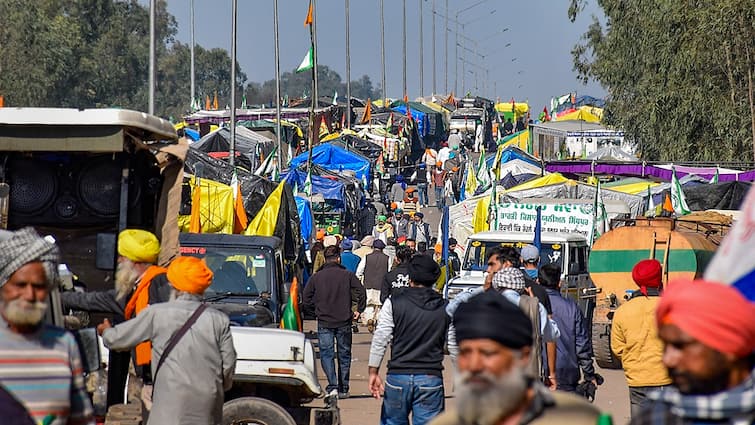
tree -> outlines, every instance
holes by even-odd
[[[607,122],[624,129],[629,138],[638,142],[643,158],[653,160],[740,161],[744,152],[749,151],[755,156],[755,104],[753,100],[753,73],[755,69],[755,1],[720,0],[716,2],[657,0],[597,0],[598,5],[605,11],[606,21],[604,26],[595,18],[579,44],[573,49],[574,67],[581,81],[596,80],[608,89]],[[586,0],[570,0],[569,16],[572,21],[584,7]]]

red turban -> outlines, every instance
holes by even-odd
[[[723,353],[744,357],[755,351],[755,304],[746,299],[741,293],[731,286],[719,283],[700,280],[693,281],[680,280],[671,283],[664,293],[657,307],[656,316],[659,327],[664,324],[671,324],[675,325],[705,345]]]
[[[172,261],[167,270],[167,277],[169,281],[177,290],[194,294],[199,295],[203,294],[210,285],[213,277],[213,273],[206,265],[204,261],[196,257],[184,256],[179,256]]]
[[[642,260],[635,265],[632,271],[632,277],[634,281],[640,288],[641,293],[647,297],[647,287],[656,288],[660,288],[662,285],[662,265],[655,259],[645,259],[647,260]]]

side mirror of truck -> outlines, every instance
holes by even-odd
[[[81,354],[82,366],[85,373],[91,373],[100,369],[101,363],[101,356],[99,342],[97,332],[95,328],[82,328],[73,332]]]

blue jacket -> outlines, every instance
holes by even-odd
[[[352,273],[356,273],[357,268],[361,260],[361,258],[355,254],[350,251],[344,251],[341,255],[341,265]]]
[[[565,298],[556,290],[546,288],[552,307],[552,318],[557,323],[560,335],[557,341],[557,350],[556,373],[559,390],[574,391],[580,379],[580,367],[587,381],[592,379],[595,372],[593,362],[593,352],[587,324],[580,309],[573,300]]]

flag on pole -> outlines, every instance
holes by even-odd
[[[304,191],[308,197],[312,195],[312,186],[311,171],[309,167],[308,168],[307,175],[305,180],[304,187]]]
[[[498,230],[498,223],[497,204],[498,200],[497,195],[497,182],[493,182],[491,190],[491,194],[489,204],[489,230]]]
[[[211,101],[209,95],[206,95],[205,102],[205,110],[211,110]]]
[[[314,65],[314,47],[310,46],[309,50],[295,72],[298,73],[313,69]]]
[[[541,218],[542,212],[542,207],[537,205],[536,210],[536,221],[534,230],[533,245],[537,248],[539,253],[541,251],[542,243],[542,222]]]
[[[296,277],[294,277],[289,291],[289,298],[283,312],[279,328],[289,330],[302,331],[302,326],[301,317],[298,300],[298,281]]]
[[[312,25],[313,21],[313,5],[311,0],[310,0],[308,10],[308,12],[304,22],[304,26],[311,25]]]
[[[479,162],[477,171],[476,176],[477,182],[479,186],[484,188],[488,186],[491,182],[490,171],[488,167],[483,154],[480,154]]]
[[[654,217],[656,208],[650,186],[649,184],[647,190],[648,202],[646,216],[650,217]]]
[[[244,233],[251,236],[273,236],[275,228],[277,224],[281,203],[283,199],[283,189],[286,181],[282,181],[278,185],[276,189],[270,194],[261,209],[253,219]]]
[[[192,202],[190,215],[189,232],[192,233],[201,233],[201,184],[199,177],[195,176],[194,183],[194,189],[192,193]]]
[[[324,116],[323,114],[321,117],[321,122],[319,128],[319,132],[318,134],[320,138],[324,137],[330,133]]]
[[[278,146],[274,145],[273,149],[267,157],[254,173],[255,175],[260,176],[264,176],[268,174],[273,172],[274,166],[273,160],[277,152]]]
[[[244,231],[248,225],[248,217],[244,205],[244,201],[237,175],[236,171],[234,170],[231,181],[232,192],[234,197],[234,233],[238,234]]]
[[[465,181],[465,189],[464,194],[465,192],[466,197],[470,197],[474,196],[478,186],[478,182],[474,168],[470,160],[467,163],[467,175]]]
[[[337,89],[334,93],[333,99],[332,101],[332,105],[337,105],[337,98],[338,96]]]
[[[602,196],[600,180],[598,180],[594,202],[594,223],[591,241],[591,246],[597,238],[598,238],[608,230],[608,220],[606,211]]]
[[[361,120],[360,121],[361,124],[369,123],[371,119],[371,100],[368,98],[365,110]]]
[[[242,96],[241,110],[242,109],[246,109],[248,108],[246,95],[245,92]]]
[[[218,110],[219,108],[218,104],[218,100],[217,91],[215,91],[214,96],[213,104],[213,108],[214,110]]]
[[[718,184],[719,182],[719,170],[717,166],[716,169],[716,170],[714,175],[709,182],[709,184]]]
[[[673,209],[676,214],[680,216],[688,214],[691,212],[687,204],[682,187],[675,173],[675,169],[672,165],[672,178],[670,192],[671,190],[671,201]]]

